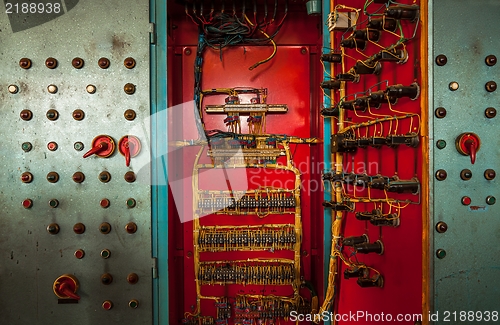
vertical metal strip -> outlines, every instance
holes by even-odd
[[[326,293],[328,285],[330,259],[332,240],[332,235],[331,228],[333,220],[333,214],[331,209],[324,209],[324,258],[323,262],[324,268],[324,272],[323,276],[324,280],[324,289]],[[332,169],[332,165],[330,145],[330,136],[332,133],[332,118],[324,118],[323,138],[324,142],[324,167]],[[328,29],[328,25],[323,24],[323,50],[329,48],[330,48],[330,33]],[[323,22],[327,21],[328,15],[330,11],[330,1],[323,1],[322,16],[322,20]],[[326,96],[323,97],[323,102],[326,108],[332,105],[330,99]],[[330,201],[332,198],[331,193],[325,189],[324,194],[324,199]],[[325,64],[324,78],[330,73],[331,68],[329,64]],[[323,323],[326,325],[331,324],[330,320]]]
[[[434,262],[433,254],[434,250],[433,229],[434,220],[433,213],[433,205],[434,179],[433,175],[434,165],[434,154],[433,97],[433,7],[433,0],[421,1],[421,14],[425,19],[421,25],[421,45],[422,79],[421,108],[422,106],[422,121],[428,121],[428,123],[422,125],[427,128],[422,130],[422,135],[425,137],[423,143],[428,145],[422,147],[427,149],[427,153],[423,152],[423,158],[428,164],[423,163],[422,178],[422,192],[427,194],[426,201],[423,202],[422,212],[423,226],[422,266],[423,290],[422,298],[423,318],[423,324],[426,325],[430,323],[427,315],[434,309],[433,302],[433,288],[434,280],[433,276]]]
[[[153,282],[153,324],[168,324],[169,309],[168,290],[168,187],[165,183],[167,176],[167,151],[168,147],[166,111],[167,105],[167,26],[167,5],[166,0],[150,0],[150,21],[155,24],[156,40],[155,44],[151,44],[150,51],[151,73],[151,118],[152,176],[152,247],[153,257],[157,257],[158,277]]]

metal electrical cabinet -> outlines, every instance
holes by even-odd
[[[485,324],[498,321],[500,265],[498,257],[500,253],[498,242],[500,231],[498,204],[495,200],[499,197],[498,174],[498,134],[499,128],[497,112],[500,97],[497,90],[500,74],[500,66],[496,60],[500,56],[498,16],[500,12],[500,3],[496,1],[432,1],[429,11],[429,62],[430,186],[430,252],[429,257],[431,278],[429,295],[434,324],[456,323],[466,321]]]
[[[150,43],[149,3],[145,1],[86,1],[6,1],[0,17],[0,109],[2,113],[0,127],[2,134],[0,187],[0,246],[2,252],[0,266],[0,316],[4,324],[153,324],[152,282],[154,262],[152,258],[151,219],[151,190],[149,159],[150,67],[149,47]]]

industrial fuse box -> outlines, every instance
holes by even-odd
[[[147,1],[5,0],[0,19],[0,129],[2,133],[0,187],[0,316],[1,324],[250,325],[305,324],[440,324],[466,322],[483,325],[498,322],[497,208],[496,148],[498,63],[497,18],[500,7],[495,1],[405,0],[153,0]]]

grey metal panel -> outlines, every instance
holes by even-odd
[[[499,311],[500,289],[500,244],[500,204],[487,205],[485,199],[490,195],[500,198],[499,178],[489,181],[482,175],[488,167],[499,173],[500,139],[499,116],[491,119],[486,118],[484,112],[487,107],[500,108],[500,94],[498,90],[490,93],[485,90],[485,83],[491,80],[500,83],[500,64],[490,67],[485,64],[485,56],[493,54],[500,58],[500,26],[497,21],[500,14],[500,1],[468,1],[440,0],[432,1],[431,12],[433,26],[430,45],[431,86],[432,90],[429,111],[433,119],[430,140],[432,165],[431,180],[433,184],[431,218],[431,254],[433,269],[433,310],[439,313],[439,320],[436,324],[444,323],[443,312],[478,311]],[[462,132],[475,132],[481,139],[481,147],[477,155],[476,163],[472,165],[469,157],[461,155],[455,148],[455,140]],[[433,174],[439,169],[447,170],[448,176],[445,181],[437,181]],[[474,176],[468,182],[460,179],[460,170],[468,168]],[[448,232],[438,233],[434,227],[440,220],[448,223]],[[434,60],[440,54],[446,55],[448,59],[446,66],[437,66]],[[444,107],[447,111],[446,117],[441,119],[435,118],[434,111],[438,107]],[[463,196],[471,197],[473,209],[460,203]],[[445,258],[437,259],[435,251],[443,248],[447,254]],[[436,142],[442,138],[448,145],[443,149],[436,148]],[[460,88],[454,92],[449,89],[449,82],[458,82]],[[449,320],[455,322],[452,315]]]
[[[149,166],[134,166],[134,158],[130,168],[126,167],[124,158],[117,152],[110,158],[81,158],[95,136],[105,133],[118,140],[135,128],[149,130],[149,2],[136,0],[114,1],[87,0],[69,2],[72,9],[52,20],[42,14],[31,15],[28,19],[44,22],[34,27],[13,33],[6,13],[0,13],[0,133],[2,137],[0,148],[0,314],[2,324],[152,324],[151,198]],[[53,280],[65,273],[73,274],[79,279],[81,299],[78,304],[59,304],[52,290]],[[122,176],[132,169],[141,177],[134,183],[127,183]],[[143,147],[140,159],[148,161],[147,136],[139,134]],[[105,169],[112,174],[111,182],[105,184],[98,181],[98,174]],[[28,170],[35,176],[31,184],[21,184],[20,174]],[[45,228],[52,222],[58,223],[61,229],[58,235],[49,235]],[[59,172],[60,180],[53,185],[44,178],[49,171]],[[18,64],[21,57],[31,58],[33,65],[29,70],[21,69]],[[34,113],[31,121],[22,121],[18,115],[22,109],[29,109]],[[112,231],[106,235],[99,233],[99,226],[104,220],[112,224]],[[87,179],[81,184],[74,183],[70,177],[77,171],[83,172]],[[113,283],[107,286],[101,284],[100,277],[105,271],[113,275]],[[60,113],[57,121],[49,121],[44,115],[51,107]],[[124,227],[131,220],[138,224],[137,234],[127,234]],[[123,116],[125,109],[133,109],[138,113],[135,121],[127,121]],[[76,235],[72,229],[76,222],[83,222],[87,228],[84,234]],[[44,66],[47,57],[55,57],[60,65],[52,70]],[[85,66],[79,70],[72,67],[71,60],[75,57],[84,58]],[[135,95],[126,95],[122,87],[129,82],[137,86]],[[81,109],[86,113],[83,121],[76,121],[71,117],[74,109]],[[136,285],[127,284],[126,277],[132,272],[138,273],[140,280]],[[130,56],[138,62],[134,69],[126,69],[122,61]],[[99,57],[107,57],[112,62],[108,69],[98,68]],[[31,209],[24,209],[20,202],[29,197],[35,202]],[[25,140],[33,143],[33,150],[25,153],[20,147]],[[99,200],[106,197],[112,202],[108,209],[100,208]],[[48,141],[56,141],[60,148],[53,152],[46,148]],[[115,306],[106,312],[101,306],[104,300],[111,300]],[[80,248],[85,250],[85,257],[79,261],[72,254]],[[125,203],[128,198],[136,198],[137,206],[129,210]],[[10,83],[20,87],[19,93],[11,94],[6,90]],[[105,247],[111,251],[111,258],[104,260],[99,254]],[[85,144],[85,151],[77,151],[72,147],[78,140]],[[57,198],[60,203],[56,209],[48,207],[48,200]],[[139,308],[131,309],[127,305],[130,299],[139,300]],[[98,88],[95,94],[88,94],[85,89],[90,83]],[[49,84],[57,85],[58,93],[50,94],[46,89]]]

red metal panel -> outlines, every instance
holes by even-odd
[[[362,288],[358,286],[355,279],[343,280],[344,264],[340,270],[339,285],[336,297],[339,317],[352,314],[363,315],[372,315],[355,319],[347,317],[338,324],[380,324],[382,313],[396,321],[399,314],[409,319],[398,322],[404,324],[415,324],[416,319],[412,315],[422,313],[422,217],[422,204],[411,204],[401,210],[400,226],[396,228],[374,226],[368,222],[357,220],[354,213],[346,213],[345,218],[343,235],[347,237],[368,234],[371,243],[379,239],[383,242],[385,250],[383,255],[372,254],[366,255],[356,254],[358,261],[376,269],[384,276],[384,288]],[[418,148],[411,148],[403,145],[395,149],[384,146],[379,149],[372,148],[358,149],[356,153],[344,155],[344,172],[364,173],[371,175],[397,176],[406,180],[416,176],[421,182],[422,178],[422,142]],[[414,82],[421,84],[419,48],[420,37],[417,31],[416,37],[405,44],[410,58],[406,63],[383,62],[380,75],[362,75],[358,84],[346,82],[346,95],[351,95],[347,100],[353,99],[355,93],[363,93],[378,83],[382,83],[371,90],[386,90],[386,80],[388,85],[402,84],[407,86]],[[348,111],[347,116],[350,123],[359,123],[386,116],[403,115],[407,113],[421,114],[420,99],[412,100],[402,97],[392,108],[392,113],[386,103],[379,109],[372,108],[365,113]],[[346,69],[350,68],[359,60],[363,60],[397,41],[399,37],[383,31],[381,38],[377,43],[367,42],[366,50],[346,49]],[[397,128],[397,135],[412,132],[419,133],[422,121],[415,117],[411,125],[411,119],[402,120],[397,123],[382,123],[366,129],[369,136],[376,135],[387,136]],[[351,187],[346,190],[352,196],[378,198],[385,198],[384,192],[379,190],[355,190]],[[389,197],[417,202],[421,199],[418,195],[389,193]],[[410,39],[416,25],[402,19],[403,33]],[[362,9],[366,1],[355,0],[339,2],[348,6]],[[371,211],[374,207],[374,203],[357,203],[355,211]],[[352,32],[334,32],[337,45],[343,37],[348,37]],[[373,4],[367,10],[372,13],[381,6],[385,9],[382,5]],[[368,18],[361,13],[359,21],[364,21]],[[341,68],[337,64],[335,73],[341,73]],[[338,93],[334,98],[336,103],[340,100]],[[358,29],[364,29],[365,23],[361,23]],[[361,137],[365,134],[365,129],[360,130]],[[384,213],[389,208],[385,204]]]

